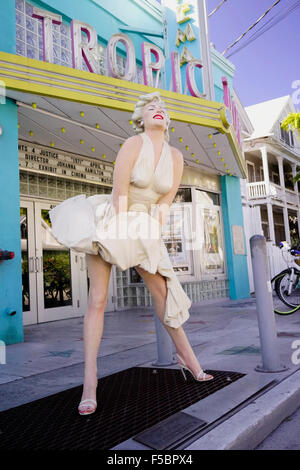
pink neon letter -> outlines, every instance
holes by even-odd
[[[53,46],[52,25],[54,23],[60,25],[62,22],[62,16],[54,14],[47,11],[39,8],[33,7],[32,17],[36,18],[42,21],[43,29],[43,60],[48,62],[53,63]]]
[[[113,77],[126,80],[131,81],[133,80],[136,74],[136,59],[134,47],[133,43],[130,38],[125,35],[121,33],[115,33],[110,39],[107,46],[107,59],[109,74]],[[118,68],[117,59],[117,43],[120,42],[126,47],[127,57],[125,70],[125,74],[121,74]]]
[[[188,88],[192,96],[197,97],[203,97],[203,94],[198,90],[195,79],[195,67],[200,68],[200,70],[203,66],[200,60],[192,60],[188,62],[186,69],[186,79]]]
[[[241,131],[240,122],[238,117],[238,113],[236,107],[232,101],[231,99],[230,92],[227,79],[224,75],[222,78],[223,88],[223,97],[225,106],[226,106],[231,110],[233,118],[233,123],[240,146],[242,146],[241,141]]]
[[[155,87],[157,87],[159,75],[161,69],[164,65],[165,61],[165,58],[162,51],[159,47],[154,45],[150,43],[142,42],[142,52],[143,68],[144,84],[153,87],[153,76],[152,71],[155,70],[157,71],[157,74]],[[151,53],[155,55],[156,62],[152,64]]]
[[[179,53],[176,51],[171,53],[171,61],[172,77],[173,91],[182,94],[182,84],[181,77],[180,64]]]
[[[86,23],[81,22],[77,20],[72,20],[71,25],[72,46],[73,58],[73,68],[82,69],[83,64],[82,60],[83,58],[90,72],[100,74],[100,65],[99,63],[92,54],[93,49],[96,49],[98,44],[97,34],[94,28]],[[85,44],[82,40],[82,31],[86,33],[89,41]]]

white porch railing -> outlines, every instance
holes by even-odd
[[[297,193],[294,191],[286,189],[286,201],[289,203],[296,205],[298,205],[299,201],[299,197]]]
[[[282,201],[286,198],[286,201],[295,205],[298,205],[298,194],[294,191],[289,190],[285,189],[278,185],[272,182],[269,183],[270,190],[268,194],[265,181],[261,181],[257,182],[247,183],[247,189],[248,199],[260,199],[265,198],[269,196],[274,199],[278,199]]]
[[[274,183],[270,183],[270,196],[276,199],[283,201],[284,197],[285,191],[281,186]]]
[[[267,195],[266,186],[264,181],[259,181],[261,182],[257,182],[247,183],[248,195],[248,199],[252,199],[265,198]]]

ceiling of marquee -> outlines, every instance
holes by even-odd
[[[133,135],[133,130],[130,123],[131,113],[97,106],[85,105],[65,100],[51,98],[12,91],[8,91],[7,95],[19,102],[19,139],[49,147],[52,141],[55,147],[53,148],[96,159],[95,160],[112,163],[115,159],[120,148],[120,144],[127,138]],[[219,133],[216,129],[172,120],[170,127],[170,145],[176,147],[182,151],[186,165],[193,168],[219,174],[226,174],[227,167],[233,175],[240,176],[240,170],[226,135]],[[36,110],[31,104],[36,103]],[[95,128],[98,123],[100,128]],[[208,138],[211,133],[213,138]],[[171,133],[171,127],[175,129]],[[227,166],[225,170],[224,166],[225,162]],[[64,134],[62,128],[66,129]],[[220,150],[220,155],[216,154]],[[103,154],[107,156],[103,159]]]

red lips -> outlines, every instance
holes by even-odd
[[[155,114],[153,118],[155,119],[159,119],[163,120],[163,116],[160,114],[156,114],[156,116]]]

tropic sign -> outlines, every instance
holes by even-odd
[[[154,44],[144,41],[141,46],[143,69],[143,80],[145,85],[157,88],[161,71],[165,66],[170,85],[169,89],[180,94],[189,92],[191,96],[205,98],[205,84],[200,73],[196,78],[195,69],[203,69],[207,66],[202,59],[196,58],[201,52],[201,33],[199,23],[199,11],[197,7],[197,0],[191,0],[185,3],[181,0],[165,0],[164,5],[167,24],[167,34],[168,48],[177,47],[171,53],[167,52],[168,60],[161,49]],[[101,69],[100,64],[101,58],[98,51],[98,34],[91,25],[72,18],[71,25],[72,59],[72,64],[75,69],[82,70],[84,63],[90,72],[101,75]],[[133,81],[136,74],[136,54],[133,42],[128,36],[122,33],[115,33],[110,38],[107,45],[107,60],[109,76],[122,80]],[[42,21],[43,41],[43,61],[53,63],[53,24],[62,25],[62,16],[33,6],[32,16]],[[223,77],[224,103],[232,113],[233,124],[236,131],[238,140],[241,146],[240,125],[237,110],[230,96],[230,91],[225,77]],[[121,71],[117,62],[117,47],[120,42],[126,48],[126,61],[125,70]],[[87,36],[84,42],[82,32]],[[185,82],[184,92],[182,82]],[[152,72],[156,72],[156,76]]]
[[[98,41],[98,36],[96,30],[89,24],[73,19],[71,23],[72,57],[73,68],[82,69],[84,61],[90,73],[100,74],[100,60],[97,49]],[[107,47],[107,59],[109,75],[115,78],[132,81],[136,72],[136,57],[134,45],[131,39],[126,35],[122,33],[116,33],[110,37]],[[145,85],[157,87],[160,73],[166,64],[166,59],[162,50],[157,46],[151,43],[143,42],[142,47],[143,76]],[[189,58],[188,55],[179,57],[179,53],[176,51],[171,53],[171,63],[173,90],[181,93],[181,69],[182,62],[187,63],[186,76],[186,85],[189,91],[192,96],[202,96],[196,85],[195,76],[195,67],[202,67],[202,63],[198,60]],[[42,21],[43,35],[43,60],[49,62],[53,63],[53,24],[62,25],[62,17],[49,11],[34,7],[32,16]],[[125,46],[126,50],[126,64],[125,71],[121,72],[117,63],[117,46],[119,42]],[[186,36],[189,41],[194,39],[192,28],[188,27],[178,38],[178,41],[183,41]],[[88,40],[84,42],[82,38],[82,32],[86,34]],[[157,71],[155,83],[154,82],[153,71]],[[180,19],[185,11],[180,14]]]

